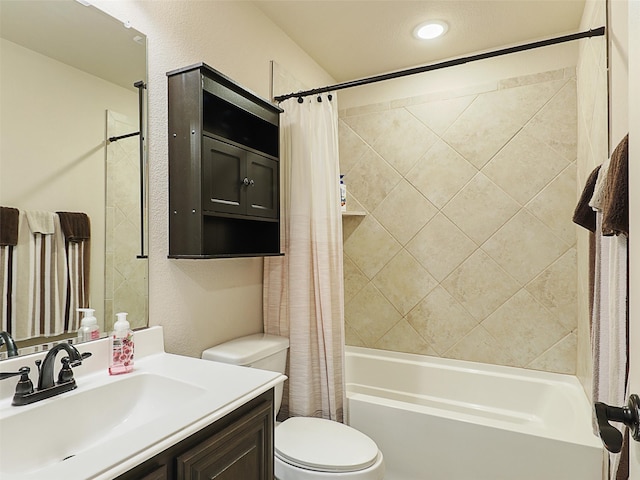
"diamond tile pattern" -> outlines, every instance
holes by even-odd
[[[345,217],[345,328],[347,344],[575,374],[577,309],[576,233],[571,218],[577,196],[576,155],[576,83],[572,68],[498,81],[499,87],[445,93],[364,106],[340,113],[340,156],[351,209],[356,205],[369,213],[366,217]]]

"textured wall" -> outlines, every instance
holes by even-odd
[[[149,159],[149,227],[150,231],[149,266],[149,303],[150,325],[163,325],[166,351],[198,357],[205,348],[239,336],[262,331],[262,258],[209,260],[168,260],[168,207],[167,71],[203,61],[264,97],[269,97],[271,78],[271,60],[276,60],[308,85],[323,85],[333,80],[304,52],[250,2],[226,1],[191,1],[185,2],[163,1],[121,1],[98,0],[91,2],[122,21],[127,20],[148,37]]]
[[[573,69],[563,69],[485,84],[480,87],[397,100],[343,111],[341,117],[341,166],[349,192],[349,209],[367,211],[367,216],[344,218],[347,343],[379,348],[575,374],[576,342],[576,238],[571,216],[576,200],[576,83]]]

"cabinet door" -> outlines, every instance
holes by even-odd
[[[272,459],[266,457],[265,452],[272,453],[270,431],[269,427],[273,419],[273,404],[266,403],[245,415],[237,421],[213,436],[192,448],[177,458],[177,479],[182,480],[206,478],[220,480],[271,480],[272,476]]]
[[[247,188],[247,206],[246,211],[247,215],[251,215],[263,217],[277,218],[278,214],[278,184],[279,166],[278,162],[251,152],[247,152],[247,174],[250,184]]]
[[[246,176],[246,151],[238,147],[204,136],[203,140],[202,165],[203,210],[207,211],[237,214],[244,214],[246,190],[244,183]]]

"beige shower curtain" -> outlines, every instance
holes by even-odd
[[[289,359],[287,373],[289,379],[286,383],[280,418],[291,416],[312,416],[343,421],[344,302],[342,260],[342,229],[338,187],[339,181],[337,105],[325,95],[320,99],[308,97],[301,104],[294,98],[280,103],[284,111],[281,117],[281,167],[282,249],[284,257],[265,257],[264,280],[264,320],[265,332],[290,338]]]

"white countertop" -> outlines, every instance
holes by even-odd
[[[112,479],[193,434],[285,380],[283,375],[273,372],[224,364],[165,353],[162,348],[162,332],[159,326],[136,333],[136,355],[134,371],[126,375],[109,376],[102,350],[108,351],[102,340],[80,345],[78,350],[91,351],[94,355],[74,370],[78,389],[28,406],[15,407],[10,405],[15,383],[14,379],[1,381],[10,384],[10,390],[4,384],[0,396],[0,420],[16,415],[27,417],[48,402],[66,402],[69,406],[75,404],[71,397],[89,389],[106,386],[117,381],[138,376],[158,376],[179,381],[191,392],[196,392],[169,413],[138,425],[128,419],[107,435],[71,452],[64,451],[64,439],[73,435],[80,425],[74,426],[74,421],[81,422],[85,428],[87,420],[70,411],[61,419],[50,419],[36,425],[27,424],[19,435],[6,431],[1,432],[0,444],[24,441],[28,443],[29,434],[51,443],[53,461],[44,467],[34,470],[28,466],[20,472],[2,472],[2,480],[81,479]],[[1,371],[14,371],[42,356],[42,354],[3,361],[0,365]],[[103,414],[96,405],[86,405],[97,416]],[[0,448],[0,469],[7,452],[7,448]],[[36,383],[37,370],[32,369],[31,378]],[[26,451],[24,463],[29,462],[29,450]],[[68,454],[74,454],[72,458],[61,461]]]

